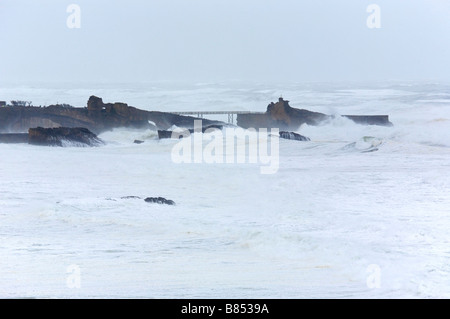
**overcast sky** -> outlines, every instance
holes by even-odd
[[[28,81],[131,82],[152,81],[212,81],[235,80],[271,81],[358,81],[417,80],[450,81],[450,0],[444,0],[178,0],[0,0],[0,83]],[[77,4],[81,10],[79,28],[68,28],[67,21],[69,14],[66,8],[71,4]],[[380,9],[380,28],[368,28],[367,23],[369,4],[377,4]]]

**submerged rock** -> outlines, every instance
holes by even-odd
[[[141,144],[145,142],[141,140],[134,140],[134,144]]]
[[[171,205],[175,205],[175,202],[171,200],[168,200],[162,197],[149,197],[145,199],[145,202],[152,203],[164,204]]]
[[[55,128],[46,128],[38,127],[36,128],[30,128],[28,132],[28,143],[32,145],[51,146],[80,146],[78,147],[90,146],[90,147],[103,145],[105,143],[93,133],[87,129],[82,127],[74,128],[61,127]]]
[[[281,131],[279,132],[280,138],[282,138],[291,140],[304,141],[310,141],[310,138],[303,136],[299,134],[293,132]]]

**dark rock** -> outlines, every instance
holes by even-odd
[[[281,97],[278,102],[269,104],[265,113],[261,114],[238,114],[237,119],[237,125],[244,128],[278,128],[281,130],[297,130],[302,124],[317,125],[330,117],[328,115],[316,112],[312,112],[307,110],[293,108],[289,105],[289,101],[284,100]]]
[[[164,204],[171,205],[175,205],[175,202],[171,200],[168,200],[162,197],[149,197],[145,199],[145,202],[152,203]]]
[[[123,103],[104,103],[100,97],[91,96],[87,103],[87,107],[68,107],[63,104],[53,105],[46,107],[24,106],[23,105],[0,107],[0,132],[23,133],[34,127],[54,128],[59,127],[83,127],[97,134],[120,127],[130,128],[167,130],[174,125],[190,129],[194,129],[194,121],[200,118],[164,112],[142,110]],[[285,131],[295,131],[303,124],[316,125],[332,117],[328,115],[290,107],[288,102],[280,98],[278,102],[269,104],[265,113],[253,114],[237,114],[237,125],[243,128],[278,128]],[[361,115],[343,115],[356,123],[368,125],[387,125],[392,126],[387,115],[375,115],[371,116]],[[202,119],[204,129],[215,127],[219,129],[226,124],[224,122]]]
[[[171,139],[173,134],[173,131],[163,130],[158,130],[158,138],[161,139]],[[180,138],[184,137],[182,136],[182,135],[178,137]]]
[[[278,102],[269,104],[265,113],[260,113],[256,114],[250,113],[237,115],[237,125],[243,128],[278,128],[281,130],[297,130],[302,124],[314,125],[318,125],[324,121],[333,118],[333,116],[317,112],[313,112],[308,110],[292,108],[289,104],[289,101],[280,98]],[[370,125],[377,125],[392,126],[392,124],[389,120],[389,116],[385,115],[342,115],[359,124]]]
[[[198,118],[170,113],[165,112],[147,111],[136,108],[123,103],[104,103],[102,99],[92,95],[87,102],[87,107],[65,107],[62,105],[51,105],[47,107],[39,107],[13,106],[0,108],[0,131],[5,133],[9,132],[18,133],[27,132],[30,128],[39,127],[49,128],[64,127],[84,127],[96,134],[116,128],[120,128],[155,129],[166,130],[174,125],[181,127],[194,128],[194,120],[198,120]],[[203,119],[204,125],[219,125],[224,124],[223,122]]]
[[[30,128],[28,134],[28,143],[33,145],[52,146],[63,146],[67,145],[74,146],[99,146],[104,144],[104,142],[86,128],[68,128],[64,127],[54,128],[46,128],[38,127],[36,128]]]
[[[345,117],[349,119],[358,124],[369,125],[391,126],[393,126],[393,125],[389,120],[389,116],[387,115],[373,115],[369,116],[365,115],[343,115],[343,117]]]
[[[301,141],[310,141],[310,139],[309,138],[293,132],[280,131],[279,133],[279,137],[285,139]]]
[[[273,103],[269,104],[266,112],[272,120],[280,123],[279,129],[283,127],[290,128],[297,128],[304,124],[312,125],[316,125],[325,120],[329,118],[329,116],[325,114],[316,112],[308,111],[310,110],[292,108],[287,100],[283,100],[283,98],[279,98],[279,102],[275,104]]]
[[[121,199],[141,199],[141,197],[137,196],[123,196],[125,197],[121,197]]]
[[[103,103],[102,99],[95,96],[91,96],[88,101],[87,110],[89,117],[94,119],[96,125],[103,130],[108,130],[113,128],[122,127],[138,128],[153,129],[157,128],[161,130],[165,130],[173,126],[192,128],[194,126],[194,122],[197,118],[170,113],[162,112],[141,110],[123,103]],[[203,119],[203,122],[208,125],[221,124],[222,122]]]
[[[141,140],[140,140],[134,140],[135,145],[136,144],[141,144],[145,142]]]

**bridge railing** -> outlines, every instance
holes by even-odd
[[[203,118],[205,114],[206,115],[228,115],[228,123],[230,124],[234,124],[234,121],[235,115],[242,114],[262,114],[265,112],[260,112],[240,111],[183,111],[179,112],[169,112],[171,113],[179,115],[195,115],[199,118]]]

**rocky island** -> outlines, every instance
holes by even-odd
[[[326,120],[333,118],[333,116],[317,112],[313,112],[308,110],[294,108],[290,106],[288,101],[280,97],[278,102],[269,104],[265,113],[257,114],[250,113],[248,114],[237,114],[237,125],[244,128],[278,128],[281,130],[297,130],[302,124],[317,125]],[[392,126],[388,115],[342,115],[356,123],[366,125],[375,125]]]

